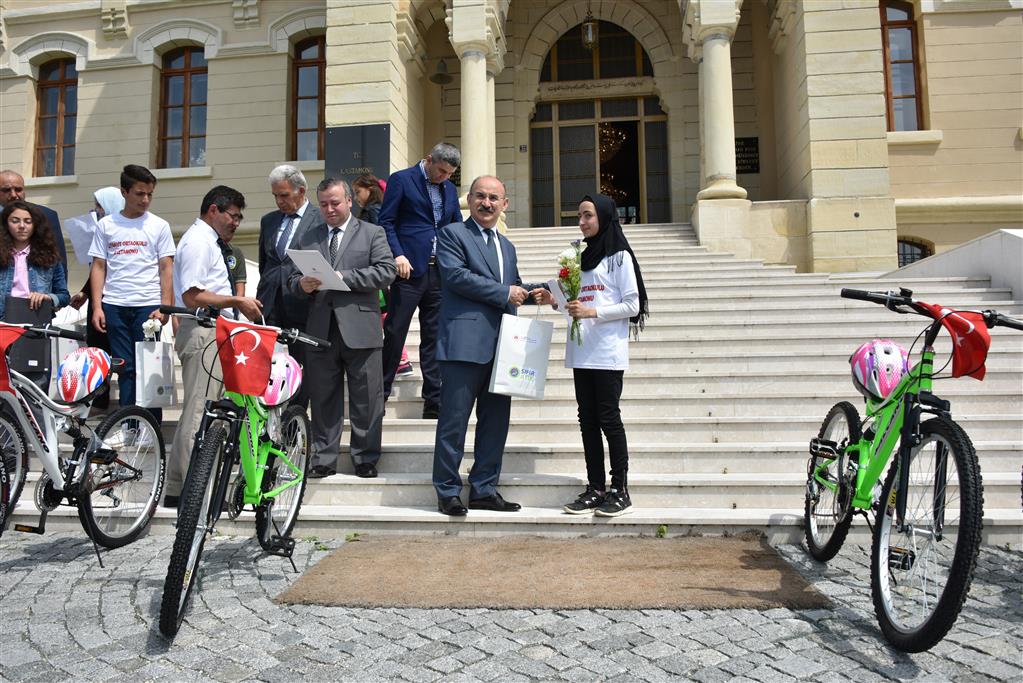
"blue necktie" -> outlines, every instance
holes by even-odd
[[[278,239],[275,248],[279,258],[283,260],[285,255],[291,231],[295,221],[299,218],[298,214],[290,214],[286,216],[287,221],[284,226]]]
[[[501,279],[499,254],[498,256],[497,236],[494,229],[484,229],[484,233],[486,238],[490,263],[494,271],[498,276],[499,279]]]

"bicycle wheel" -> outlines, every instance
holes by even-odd
[[[148,410],[133,405],[118,410],[107,417],[95,431],[112,453],[104,449],[92,454],[88,470],[77,498],[80,521],[91,538],[106,548],[121,547],[137,539],[148,531],[150,521],[155,513],[164,482],[166,463],[164,442],[160,426]]]
[[[923,422],[920,427],[921,443],[912,450],[907,492],[898,491],[900,463],[896,462],[889,470],[882,496],[883,504],[875,524],[871,563],[871,584],[874,607],[882,632],[895,647],[908,652],[926,651],[942,639],[956,620],[970,586],[980,545],[983,508],[983,492],[976,452],[966,433],[948,418],[940,417]],[[901,529],[895,519],[897,496],[906,496],[905,525]]]
[[[287,407],[281,419],[282,449],[291,461],[301,472],[301,482],[277,495],[256,508],[256,523],[257,537],[263,550],[272,550],[271,537],[275,535],[288,536],[297,521],[306,483],[305,477],[311,460],[310,455],[311,442],[309,421],[301,407],[296,405]],[[264,491],[268,491],[295,480],[299,476],[284,463],[276,462],[272,455],[268,465],[267,476],[263,478]]]
[[[819,561],[826,562],[835,556],[846,539],[852,521],[851,504],[854,484],[848,478],[848,458],[845,451],[849,444],[859,442],[862,437],[858,412],[850,402],[840,402],[832,407],[819,430],[818,439],[833,442],[838,457],[811,456],[808,467],[808,477],[805,496],[804,527],[807,546],[810,555]],[[819,480],[824,479],[827,485]]]
[[[170,561],[165,581],[160,614],[160,630],[166,637],[173,637],[178,631],[184,615],[187,601],[198,574],[197,568],[205,543],[211,519],[211,505],[217,480],[213,473],[219,473],[226,449],[227,434],[224,425],[218,423],[211,426],[204,435],[202,445],[194,455],[189,467],[179,501],[177,528]]]
[[[0,459],[4,459],[8,480],[8,488],[2,499],[6,503],[7,515],[0,520],[0,531],[4,530],[3,526],[13,513],[22,492],[27,476],[29,457],[24,438],[16,421],[5,413],[0,413]]]

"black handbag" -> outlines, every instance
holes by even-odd
[[[9,368],[22,374],[49,372],[51,365],[51,346],[49,337],[38,338],[22,336],[10,348],[8,356]],[[36,311],[31,309],[27,298],[7,296],[5,306],[4,322],[18,324],[30,324],[34,326],[45,326],[52,321],[54,314],[53,299],[46,299]]]

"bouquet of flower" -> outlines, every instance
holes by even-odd
[[[580,240],[573,240],[569,248],[560,253],[557,260],[560,267],[558,275],[558,282],[567,300],[572,301],[577,300],[581,290],[581,254],[586,245]],[[579,319],[573,319],[570,328],[570,339],[580,345],[582,344],[581,325]]]

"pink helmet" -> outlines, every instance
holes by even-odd
[[[61,400],[66,403],[80,402],[86,399],[103,385],[110,373],[111,365],[111,358],[107,352],[99,348],[93,347],[87,347],[74,350],[65,357],[58,368],[58,392]]]
[[[271,407],[283,404],[298,392],[302,382],[302,368],[298,361],[287,353],[278,351],[273,354],[269,382],[261,398],[262,402],[265,406]]]
[[[849,358],[852,372],[852,381],[857,390],[866,398],[875,401],[882,401],[887,398],[899,383],[902,377],[909,370],[907,350],[890,339],[874,339],[861,345]]]

